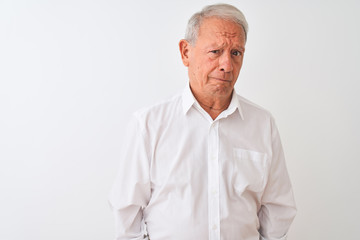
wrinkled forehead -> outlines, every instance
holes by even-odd
[[[245,32],[241,25],[229,20],[226,20],[214,17],[212,17],[203,20],[200,26],[198,38],[215,39],[226,39],[234,41],[237,41],[245,43]]]
[[[245,37],[245,32],[242,26],[241,25],[230,20],[223,19],[215,17],[211,17],[209,18],[205,18],[201,23],[199,29],[199,36],[203,35],[208,37],[212,36],[228,38],[237,38],[237,37],[241,38]]]
[[[233,38],[240,37],[240,34],[236,32],[230,32],[222,31],[218,31],[214,33],[216,34],[215,35],[219,37],[229,38]]]

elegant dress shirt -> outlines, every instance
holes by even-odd
[[[109,197],[109,202],[115,215],[116,229],[116,240],[143,239],[146,233],[151,240],[283,240],[295,215],[296,211],[293,195],[278,131],[270,113],[233,92],[230,106],[214,120],[201,107],[192,94],[188,86],[184,92],[167,101],[136,112],[127,128],[126,143],[123,149],[120,161],[120,170]]]

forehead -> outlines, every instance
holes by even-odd
[[[232,21],[228,20],[221,19],[216,17],[211,17],[209,18],[205,18],[200,25],[198,38],[206,39],[210,40],[211,39],[217,39],[221,38],[230,39],[234,41],[245,42],[245,33],[242,27],[238,24]]]

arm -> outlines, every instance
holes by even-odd
[[[272,128],[272,155],[271,164],[268,181],[262,198],[262,206],[259,212],[260,228],[261,240],[286,240],[286,234],[296,214],[296,208],[291,185],[286,166],[282,147],[278,131],[272,118],[271,120]]]
[[[116,240],[138,240],[143,239],[144,234],[143,223],[143,214],[142,209],[146,207],[149,201],[151,192],[150,188],[149,171],[149,157],[147,149],[147,145],[143,136],[143,130],[140,125],[138,119],[135,117],[131,119],[130,126],[127,127],[127,132],[121,154],[119,172],[115,181],[109,197],[109,202],[115,218]]]

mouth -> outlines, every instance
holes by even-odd
[[[228,82],[229,83],[233,80],[220,78],[214,77],[208,77],[214,79],[215,80],[223,82]]]

